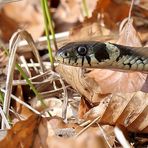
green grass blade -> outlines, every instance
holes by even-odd
[[[47,44],[49,56],[51,64],[51,67],[54,71],[54,62],[53,58],[51,45],[50,42],[49,33],[48,26],[48,22],[46,14],[45,5],[44,0],[41,0],[41,4],[43,13],[44,21],[45,28],[45,32],[47,39]]]

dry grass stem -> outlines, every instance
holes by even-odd
[[[23,105],[35,113],[40,115],[40,112],[36,110],[26,103],[15,96],[11,94],[12,99],[13,99],[19,103]],[[0,90],[4,93],[5,93],[7,92],[3,89]]]
[[[11,128],[5,115],[0,105],[0,114],[2,118],[4,123],[5,123],[7,129],[10,129]]]
[[[87,130],[88,128],[99,120],[100,120],[100,116],[97,117],[89,124],[78,133],[77,134],[76,136],[75,134],[75,138],[79,138],[77,137],[79,136]]]
[[[99,123],[98,126],[106,142],[109,147],[109,148],[113,148],[112,147],[109,142],[109,140],[108,142],[109,136],[108,138],[104,131],[102,127],[101,127]]]

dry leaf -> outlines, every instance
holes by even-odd
[[[117,27],[117,23],[120,23],[124,18],[128,17],[131,3],[130,1],[129,3],[124,1],[109,0],[103,1],[105,0],[98,0],[97,3],[96,8],[94,10],[90,19],[91,21],[95,19],[96,21],[98,17],[102,20],[106,27],[110,29],[116,29]],[[141,24],[146,21],[147,17],[148,17],[148,13],[147,9],[145,9],[139,5],[134,5],[133,4],[132,15],[136,20],[136,26],[138,26],[138,20],[140,20],[140,24]]]
[[[74,0],[72,1],[68,0],[65,0],[61,1],[59,6],[54,15],[55,18],[60,18],[60,19],[65,21],[66,22],[70,23],[74,23],[80,20],[83,20],[83,16],[82,12],[81,8],[82,10],[81,4],[79,0]]]
[[[26,148],[31,147],[34,141],[34,136],[36,136],[36,134],[37,128],[41,118],[38,116],[35,115],[27,119],[29,120],[21,121],[19,122],[14,125],[15,126],[11,128],[13,129],[8,130],[8,132],[5,138],[1,141],[0,140],[0,144],[1,148],[7,148],[5,147],[14,148],[22,147],[22,146]]]
[[[80,127],[76,124],[68,124],[64,123],[62,118],[57,117],[47,118],[42,118],[36,115],[34,115],[27,119],[27,120],[16,123],[12,129],[10,129],[4,139],[0,141],[1,148],[9,147],[11,148],[26,147],[24,148],[33,147],[42,147],[40,148],[57,147],[68,147],[66,148],[75,147],[79,147],[77,148],[86,147],[87,145],[88,148],[93,146],[94,147],[106,147],[107,145],[107,141],[112,145],[114,144],[114,140],[115,138],[113,132],[113,127],[107,126],[103,126],[101,131],[98,127],[92,127],[86,131],[77,138],[73,138],[77,132],[79,132],[82,128]],[[102,134],[106,134],[106,138],[105,140]],[[79,128],[79,131],[75,130]],[[101,133],[103,129],[103,132],[105,133]],[[88,138],[90,139],[88,142]]]
[[[111,35],[110,36],[113,34],[106,28],[104,28],[99,25],[98,22],[86,22],[82,23],[79,25],[75,27],[74,27],[70,33],[69,39],[71,42],[74,41],[79,41],[84,40],[82,41],[90,39],[91,40],[96,39],[94,40],[99,40],[99,41],[104,39],[106,35],[107,36]],[[79,38],[78,36],[79,33]]]
[[[16,22],[17,22],[17,27],[25,29],[29,32],[30,32],[34,39],[38,39],[42,34],[44,29],[44,23],[42,15],[40,8],[40,1],[34,0],[35,1],[24,0],[16,3],[12,3],[6,4],[3,8],[6,15],[7,16]],[[12,33],[17,30],[15,30],[9,31]]]
[[[53,17],[55,24],[55,30],[58,32],[66,31],[68,30],[75,25],[84,20],[84,15],[85,17],[82,1],[80,0],[63,0],[61,1],[60,2],[60,3],[58,7],[55,11],[55,13],[53,13]],[[87,5],[89,13],[90,16],[96,4],[96,1],[98,0],[94,0],[92,1],[86,0]]]
[[[113,125],[117,124],[122,125],[128,129],[130,131],[145,132],[146,134],[146,130],[145,130],[148,126],[148,94],[146,93],[141,92],[138,92],[134,93],[125,93],[127,94],[120,93],[112,94],[108,96],[103,100],[101,101],[99,105],[93,108],[84,115],[84,118],[87,119],[93,119],[99,116],[101,117],[101,120],[99,122],[107,124]]]
[[[34,114],[33,112],[26,107],[21,104],[17,102],[15,104],[15,108],[16,112],[26,118]],[[25,101],[23,95],[23,91],[21,85],[18,85],[16,89],[16,94],[14,95],[20,99],[20,100]]]
[[[105,0],[99,0],[97,3],[97,5],[94,11],[93,12],[92,17],[96,17],[96,18],[98,17],[98,13],[100,13],[100,17],[101,15],[104,16],[100,19],[103,19],[104,23],[107,27],[111,29],[115,29],[116,27],[116,23],[123,20],[124,18],[128,16],[130,6],[127,4],[123,2],[121,3],[117,3],[117,2],[113,0],[109,0],[103,1]]]
[[[91,107],[91,106],[89,102],[87,102],[87,100],[83,97],[82,97],[79,104],[79,108],[78,112],[79,118],[82,118],[85,113],[92,108]]]
[[[0,24],[0,40],[2,40],[4,42],[8,42],[13,33],[18,29],[18,25],[16,21],[12,19],[8,16],[7,16],[3,10],[1,10],[0,13],[0,21],[1,19]]]

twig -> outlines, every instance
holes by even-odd
[[[89,124],[78,133],[75,137],[76,138],[82,134],[84,132],[92,125],[97,122],[100,118],[100,116],[97,117]]]
[[[64,98],[62,110],[62,115],[63,119],[65,119],[66,122],[67,120],[67,115],[66,117],[67,112],[68,100],[68,95],[66,87],[62,79],[60,77],[60,80],[59,80],[63,88]]]
[[[26,103],[21,100],[15,96],[11,94],[12,99],[13,99],[26,107],[35,113],[40,115],[40,112],[39,112]],[[2,89],[0,90],[4,93],[6,93],[6,90]]]
[[[109,148],[113,148],[112,147],[108,141],[108,139],[103,129],[100,125],[99,123],[98,125],[100,130],[103,136],[106,141],[106,142],[109,147]]]

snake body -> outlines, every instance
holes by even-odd
[[[56,60],[61,63],[63,64],[80,67],[89,68],[109,69],[123,71],[139,71],[144,73],[148,73],[148,47],[135,47],[125,46],[107,42],[105,43],[94,41],[85,41],[83,42],[72,42],[67,44],[59,49],[56,55]]]

